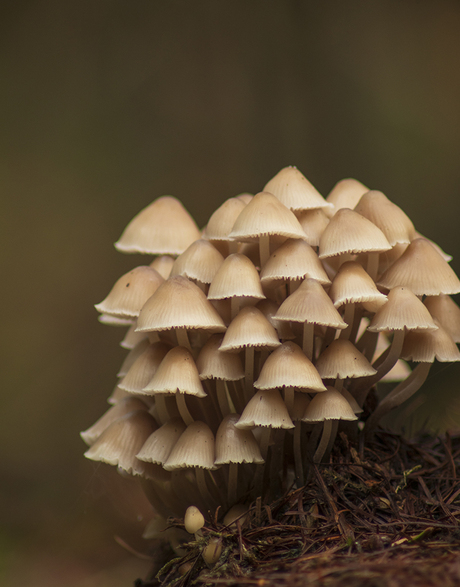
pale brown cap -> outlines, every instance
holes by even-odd
[[[208,469],[215,469],[214,463],[215,457],[215,445],[214,436],[210,428],[203,422],[199,421],[195,421],[188,426],[176,443],[163,467],[168,471],[177,469],[194,467]]]
[[[316,247],[319,245],[320,239],[325,229],[329,222],[329,216],[321,209],[317,209],[313,210],[308,210],[296,213],[296,215],[306,235],[306,242],[310,245]]]
[[[190,351],[182,346],[178,346],[173,348],[166,354],[149,382],[143,389],[143,393],[150,394],[173,394],[177,391],[183,394],[193,395],[202,398],[207,395],[204,391],[195,362]]]
[[[269,235],[276,235],[283,236],[287,238],[307,238],[295,215],[272,194],[265,192],[259,192],[245,207],[236,220],[229,236],[234,240],[247,242],[257,240],[260,236]]]
[[[316,253],[306,241],[299,239],[289,239],[272,253],[268,260],[262,268],[260,278],[263,285],[271,286],[279,284],[282,281],[293,280],[302,280],[309,277],[315,279],[322,284],[330,284],[330,281]]]
[[[326,389],[317,370],[310,360],[306,356],[298,345],[290,341],[284,343],[268,356],[261,370],[259,377],[254,383],[254,387],[263,390],[285,387],[292,387],[306,389],[319,392]]]
[[[357,419],[355,413],[347,400],[342,395],[342,394],[333,387],[328,386],[325,392],[315,395],[306,408],[302,421],[309,422],[316,422],[335,419],[352,421]]]
[[[265,299],[258,302],[255,307],[260,310],[275,329],[278,335],[281,340],[294,340],[295,335],[290,326],[289,322],[277,320],[275,316],[279,308],[279,304],[269,299]]]
[[[356,211],[379,227],[386,237],[391,246],[393,246],[398,243],[410,243],[415,237],[415,229],[413,224],[409,217],[405,214],[401,208],[389,200],[381,191],[375,190],[371,190],[364,194],[359,201],[355,208]]]
[[[257,391],[246,406],[239,420],[236,424],[236,428],[251,428],[256,426],[265,427],[289,429],[294,427],[286,406],[278,390],[272,390]]]
[[[229,381],[235,381],[244,378],[244,371],[239,354],[225,352],[218,350],[223,340],[223,335],[219,334],[215,334],[210,337],[199,353],[196,363],[200,375],[200,379],[219,379]]]
[[[115,244],[117,250],[127,253],[140,253],[180,255],[193,242],[200,238],[200,232],[193,219],[185,209],[179,200],[171,196],[164,196],[157,199],[135,216],[124,230],[120,238]]]
[[[324,350],[318,358],[315,365],[322,379],[339,379],[363,377],[374,375],[376,371],[372,366],[367,359],[349,340],[341,339],[336,339]]]
[[[405,337],[401,357],[406,360],[410,360],[416,362],[434,362],[435,359],[441,362],[455,362],[460,361],[460,352],[452,338],[435,318],[435,323],[438,327],[437,330],[428,332],[424,331],[416,331],[407,333]]]
[[[158,288],[165,281],[158,272],[150,267],[146,266],[139,266],[119,278],[106,298],[100,303],[95,305],[96,310],[103,313],[121,317],[133,318],[138,316],[141,308],[147,300]]]
[[[151,379],[165,356],[171,347],[165,343],[157,342],[148,346],[133,363],[127,373],[119,383],[117,387],[132,393],[143,393],[143,389]]]
[[[371,332],[375,332],[401,330],[405,329],[410,330],[416,329],[435,330],[436,326],[428,310],[412,291],[406,287],[395,287],[388,293],[388,301],[376,313],[367,329]]]
[[[249,346],[265,348],[275,348],[281,345],[276,331],[261,311],[254,307],[244,307],[240,311],[230,324],[224,337],[220,349],[222,351],[238,351],[243,348]]]
[[[120,343],[121,348],[132,350],[141,342],[147,340],[148,343],[148,333],[144,333],[136,332],[135,331],[137,327],[137,319],[129,327],[124,337]]]
[[[119,327],[131,326],[134,322],[134,319],[130,318],[126,318],[118,317],[104,313],[99,315],[98,320],[101,324]]]
[[[254,195],[250,193],[245,192],[240,194],[239,194],[235,197],[238,199],[242,201],[246,204],[247,204],[251,201],[254,196]]]
[[[417,295],[434,295],[445,294],[450,295],[460,292],[460,281],[450,266],[427,240],[422,238],[413,240],[402,255],[378,280],[378,285],[387,289],[391,289],[396,286],[405,286],[409,288]]]
[[[222,333],[226,328],[222,319],[200,288],[183,276],[176,276],[169,279],[163,283],[144,305],[139,315],[137,331],[160,331],[174,328],[203,329]]]
[[[140,355],[147,349],[150,344],[149,339],[145,336],[138,342],[134,348],[132,348],[126,356],[117,374],[117,377],[124,377],[128,372],[130,368]]]
[[[211,216],[205,230],[205,237],[211,241],[229,241],[229,235],[237,218],[246,205],[246,204],[241,198],[228,198]]]
[[[354,209],[363,194],[370,190],[358,180],[351,178],[343,179],[337,182],[326,198],[326,201],[334,205],[334,213],[343,208],[347,208]]]
[[[178,275],[207,284],[211,283],[219,268],[225,260],[219,251],[208,241],[203,239],[199,239],[191,244],[175,261],[170,274],[171,277]]]
[[[321,259],[346,253],[379,252],[389,250],[391,246],[382,231],[370,221],[354,211],[347,208],[342,208],[333,216],[324,231],[321,237],[319,247],[319,257]]]
[[[381,306],[387,301],[387,297],[378,290],[373,280],[359,263],[355,261],[347,261],[341,265],[338,272],[334,278],[331,287],[329,291],[329,295],[333,302],[335,307],[337,308],[346,303],[373,302]]]
[[[275,175],[265,186],[263,191],[274,194],[286,207],[294,211],[308,210],[322,208],[326,209],[332,207],[323,197],[318,191],[295,166],[290,166],[284,168]]]
[[[225,259],[216,273],[210,285],[208,295],[209,300],[229,298],[235,296],[249,297],[257,299],[261,299],[265,298],[262,288],[258,272],[256,268],[249,258],[242,254],[237,253],[230,255]]]
[[[167,255],[159,255],[150,263],[150,267],[156,270],[165,280],[169,278],[171,270],[175,260],[173,256]]]
[[[460,343],[460,308],[450,296],[446,295],[441,295],[437,296],[429,296],[424,299],[424,304],[428,309],[432,317],[437,319],[441,325],[451,336],[456,343]]]
[[[187,532],[194,534],[203,527],[205,523],[204,516],[196,506],[189,506],[186,511],[184,518],[184,525]]]
[[[156,463],[162,465],[166,462],[174,446],[183,432],[187,428],[180,418],[176,418],[165,423],[148,437],[136,456],[139,459],[146,462]]]
[[[235,425],[240,418],[239,414],[228,414],[222,421],[216,433],[216,453],[215,466],[232,463],[251,463],[260,464],[264,463],[258,444],[253,434],[250,430],[238,428]]]
[[[297,322],[302,322],[313,323],[340,329],[346,328],[347,326],[334,306],[331,300],[321,285],[315,279],[306,279],[293,294],[287,297],[280,307],[275,317],[276,319]]]

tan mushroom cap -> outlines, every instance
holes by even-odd
[[[308,210],[296,213],[296,215],[306,235],[306,242],[310,245],[316,247],[319,245],[320,239],[325,229],[329,222],[329,216],[321,209],[317,209],[313,210]]]
[[[224,352],[218,349],[222,343],[223,335],[216,334],[211,336],[201,350],[197,358],[196,364],[200,375],[200,379],[219,379],[229,381],[235,381],[244,378],[244,371],[240,356],[234,353]]]
[[[387,302],[387,297],[378,290],[373,280],[360,264],[355,261],[347,261],[341,265],[338,272],[334,278],[331,287],[329,291],[329,295],[333,302],[335,307],[337,308],[346,303],[371,302],[376,302],[380,306]]]
[[[460,343],[460,308],[450,296],[442,294],[438,296],[429,296],[424,299],[424,304],[427,308],[432,316],[438,320],[443,328],[448,332],[456,343]]]
[[[260,278],[263,285],[273,285],[285,280],[301,280],[307,278],[314,278],[320,283],[325,285],[331,283],[316,253],[306,241],[299,239],[289,239],[272,253],[268,260],[262,268]]]
[[[214,463],[215,457],[215,443],[214,436],[210,428],[204,422],[196,421],[187,426],[186,430],[182,433],[172,450],[167,460],[164,464],[165,470],[170,471],[177,469],[188,468],[192,468],[215,469]]]
[[[388,251],[391,247],[382,231],[370,221],[354,211],[347,208],[342,208],[333,216],[324,231],[321,237],[319,247],[319,258],[321,259],[347,253],[376,252]]]
[[[124,318],[111,315],[103,313],[98,317],[98,321],[102,324],[107,325],[119,327],[130,326],[134,323],[134,318]]]
[[[281,345],[276,331],[260,310],[254,307],[243,307],[230,324],[224,337],[220,349],[222,351],[238,351],[243,348],[249,347],[275,348]]]
[[[150,344],[149,339],[145,335],[129,352],[126,356],[117,374],[117,377],[124,377],[128,372],[130,368],[141,354],[147,349]]]
[[[143,389],[142,393],[149,394],[174,394],[178,391],[179,393],[191,395],[202,398],[207,395],[204,391],[195,362],[190,351],[182,346],[178,346],[173,348],[166,354],[149,382]]]
[[[146,266],[139,266],[119,278],[105,299],[100,303],[95,305],[96,310],[103,313],[121,317],[133,318],[138,316],[141,308],[147,300],[158,288],[165,281],[158,272],[150,267]]]
[[[305,240],[306,236],[300,224],[294,214],[276,198],[273,194],[265,192],[260,192],[254,196],[241,212],[236,220],[229,236],[234,240],[246,242],[251,242],[258,239],[260,236],[273,235],[282,236],[288,238],[301,238]]]
[[[168,458],[174,446],[183,432],[185,431],[186,427],[181,418],[176,418],[165,423],[148,437],[136,456],[142,461],[155,463],[163,465]]]
[[[349,340],[341,339],[336,339],[324,350],[318,358],[315,365],[321,378],[326,379],[339,379],[363,377],[374,375],[376,371],[372,366],[367,359]]]
[[[184,518],[184,525],[187,532],[194,534],[204,526],[205,522],[204,516],[196,506],[189,506],[186,511]]]
[[[309,422],[318,422],[326,420],[336,420],[336,419],[352,421],[357,419],[355,413],[347,400],[342,395],[342,394],[333,387],[327,386],[326,391],[320,394],[315,395],[306,408],[302,421]]]
[[[124,230],[119,240],[114,245],[120,252],[131,253],[164,254],[178,255],[185,251],[190,244],[200,238],[200,232],[194,221],[178,199],[171,196],[164,196],[157,199],[135,216]]]
[[[371,190],[363,195],[356,206],[355,211],[359,213],[379,227],[386,237],[391,246],[393,246],[398,243],[410,243],[415,237],[415,229],[413,224],[409,217],[405,214],[401,208],[389,200],[385,194],[377,190]]]
[[[170,346],[161,342],[157,342],[149,345],[132,364],[127,373],[119,383],[118,387],[123,390],[133,393],[143,393],[143,389],[151,379],[156,371],[161,362],[170,349]]]
[[[388,293],[388,301],[374,315],[368,328],[370,332],[423,329],[426,330],[436,330],[436,326],[428,310],[412,291],[406,287],[395,287]]]
[[[215,466],[232,463],[251,463],[260,464],[264,463],[258,444],[252,432],[247,429],[236,428],[235,424],[237,423],[240,417],[238,414],[228,414],[222,421],[216,433],[216,453]]]
[[[278,335],[281,340],[294,340],[295,335],[290,326],[289,322],[277,320],[275,316],[279,308],[279,304],[269,299],[265,299],[258,302],[255,307],[260,310],[275,329]]]
[[[210,285],[208,295],[208,299],[212,300],[219,299],[224,299],[236,296],[247,297],[258,299],[265,299],[257,269],[248,257],[239,253],[235,253],[230,255],[225,259],[216,273]]]
[[[278,390],[271,390],[257,391],[256,393],[247,404],[239,420],[236,424],[236,427],[242,429],[256,427],[264,427],[289,429],[294,427],[286,406]]]
[[[84,456],[92,460],[104,462],[108,464],[117,466],[128,473],[135,475],[145,475],[147,470],[145,463],[138,460],[135,456],[139,451],[146,440],[157,428],[154,418],[145,410],[137,410],[119,418],[115,421],[103,432],[92,446],[86,451]]]
[[[119,343],[121,347],[125,349],[132,350],[136,347],[143,341],[148,341],[148,333],[141,333],[135,332],[137,325],[137,319],[129,327],[124,337],[120,343]]]
[[[208,241],[203,239],[199,239],[191,244],[176,260],[171,269],[170,276],[173,277],[177,275],[181,275],[189,279],[195,280],[208,285],[213,279],[225,259],[218,250]]]
[[[169,278],[171,270],[175,260],[175,258],[169,255],[159,255],[150,263],[150,267],[156,270],[165,280]]]
[[[435,318],[435,323],[439,328],[434,331],[419,331],[409,332],[405,337],[401,357],[406,360],[410,360],[416,362],[426,362],[430,363],[436,360],[442,362],[455,362],[460,361],[460,352],[449,333],[439,323]]]
[[[229,235],[237,218],[246,205],[246,204],[241,198],[228,198],[221,206],[214,211],[209,220],[205,230],[205,237],[211,241],[229,241]]]
[[[342,208],[354,209],[357,204],[364,193],[368,192],[369,190],[366,186],[356,179],[350,178],[346,178],[337,182],[326,198],[326,201],[334,205],[334,212],[336,212]]]
[[[313,323],[340,329],[344,329],[348,326],[342,319],[332,302],[320,283],[313,279],[305,279],[294,293],[287,297],[280,307],[275,317],[278,320]]]
[[[325,209],[332,207],[323,197],[318,191],[295,166],[288,166],[279,171],[265,186],[263,191],[274,194],[286,207],[294,211],[298,211],[322,208]]]
[[[405,286],[411,289],[415,295],[426,295],[430,296],[444,294],[450,295],[460,292],[460,281],[450,266],[427,240],[422,238],[413,240],[402,255],[378,280],[378,285],[387,289],[391,289],[397,286]]]
[[[222,333],[226,328],[222,319],[200,288],[183,276],[176,276],[169,279],[163,283],[144,305],[139,314],[137,332],[158,331],[176,328],[197,329],[204,329]]]
[[[293,387],[311,390],[319,392],[326,389],[317,370],[310,360],[306,356],[298,345],[290,341],[284,343],[268,356],[262,368],[258,379],[254,382],[254,386],[258,389],[263,390],[286,387]]]

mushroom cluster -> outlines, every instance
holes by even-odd
[[[460,282],[449,264],[450,258],[435,244],[417,233],[409,217],[383,194],[352,179],[340,180],[325,199],[296,167],[286,167],[270,180],[257,195],[243,194],[227,199],[211,216],[202,232],[179,201],[171,196],[158,198],[130,222],[115,246],[124,253],[143,253],[154,257],[120,278],[103,301],[95,306],[103,323],[129,327],[120,345],[129,351],[118,373],[118,383],[109,398],[110,409],[81,436],[89,446],[85,457],[117,466],[121,473],[138,476],[153,507],[164,515],[182,516],[190,505],[207,512],[221,506],[222,515],[237,503],[246,503],[258,496],[271,500],[294,485],[303,486],[311,464],[328,458],[339,428],[370,438],[381,417],[407,400],[423,385],[433,361],[460,361],[460,310],[450,296],[460,291]],[[378,403],[372,390],[380,380],[394,382],[392,390]]]

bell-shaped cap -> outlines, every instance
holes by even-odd
[[[165,470],[170,471],[177,469],[197,467],[195,468],[215,469],[214,463],[215,457],[215,443],[214,436],[208,425],[200,421],[195,421],[189,425],[179,438],[164,465]]]
[[[405,243],[409,244],[415,237],[415,229],[413,224],[409,217],[405,214],[401,208],[389,200],[381,191],[375,190],[371,190],[363,195],[356,206],[355,211],[374,223],[383,232],[391,246],[393,246],[398,243]]]
[[[367,359],[354,345],[351,341],[343,339],[336,339],[324,350],[318,358],[315,365],[320,375],[324,379],[339,379],[363,377],[374,375],[376,371],[372,366]]]
[[[401,355],[402,359],[418,362],[426,362],[430,363],[436,360],[442,362],[455,362],[460,361],[460,352],[452,338],[435,318],[435,323],[439,328],[434,331],[414,331],[406,334]]]
[[[211,336],[202,348],[197,358],[196,364],[200,375],[200,379],[217,379],[229,381],[235,381],[244,378],[244,371],[240,356],[235,353],[224,352],[219,349],[223,339],[223,335],[216,334]]]
[[[135,216],[124,230],[119,240],[114,245],[120,252],[131,253],[164,254],[178,255],[185,251],[190,244],[200,238],[200,232],[194,221],[178,199],[171,196],[164,196],[157,199]]]
[[[203,398],[207,395],[204,391],[195,362],[190,351],[181,345],[173,348],[166,354],[149,382],[143,389],[143,393],[150,394],[174,394],[178,392]]]
[[[331,300],[322,287],[316,280],[309,278],[302,282],[298,289],[285,299],[274,318],[286,321],[313,323],[340,329],[346,328],[347,326],[334,306]]]
[[[220,349],[222,351],[238,351],[246,347],[275,348],[281,345],[276,331],[261,311],[251,306],[242,308],[235,318],[231,322],[223,339]]]
[[[173,448],[181,435],[185,431],[186,427],[181,418],[176,418],[165,423],[148,437],[138,453],[137,458],[143,461],[163,465],[168,458]]]
[[[268,260],[262,268],[260,276],[262,284],[269,286],[277,285],[283,281],[287,281],[302,280],[306,278],[311,278],[315,279],[322,284],[330,284],[330,281],[316,253],[306,241],[299,239],[289,239],[272,253]]]
[[[135,475],[146,475],[146,465],[135,457],[146,440],[157,428],[154,418],[145,410],[136,410],[119,418],[109,425],[106,429],[86,452],[84,456],[92,460],[104,462],[108,464],[117,466],[127,473]]]
[[[373,280],[359,263],[355,261],[347,261],[340,266],[339,270],[333,280],[329,291],[329,295],[333,302],[335,307],[337,308],[346,303],[373,302],[381,306],[387,301],[387,297],[378,290]]]
[[[159,255],[151,262],[149,266],[157,271],[165,280],[169,278],[171,270],[175,260],[171,255]]]
[[[438,296],[427,296],[423,302],[429,311],[432,317],[437,319],[441,325],[451,336],[455,343],[460,343],[460,308],[450,296],[442,294]]]
[[[288,208],[294,211],[298,211],[323,208],[323,209],[332,208],[319,192],[295,166],[288,166],[279,171],[265,186],[263,191],[273,194]]]
[[[395,287],[388,293],[388,300],[376,313],[373,317],[367,329],[371,332],[392,331],[405,329],[410,330],[418,329],[431,330],[436,330],[436,326],[428,310],[412,291],[407,287]]]
[[[132,364],[127,373],[119,383],[118,387],[126,391],[133,393],[143,393],[143,389],[151,379],[165,356],[170,349],[170,346],[161,342],[156,342],[149,345]]]
[[[246,429],[244,428],[263,427],[290,429],[294,427],[286,406],[278,390],[271,390],[257,391],[246,406],[239,420],[236,424],[237,428]]]
[[[344,398],[340,392],[333,387],[328,386],[325,392],[315,395],[306,408],[302,421],[309,422],[318,422],[326,420],[345,420],[350,421],[358,419],[348,401]]]
[[[226,329],[223,320],[198,286],[182,276],[176,276],[169,279],[163,283],[144,305],[139,315],[137,331],[161,331],[175,328],[200,329],[222,332]]]
[[[187,532],[194,534],[203,527],[205,523],[204,516],[196,506],[189,506],[186,511],[184,518],[184,525]]]
[[[265,299],[257,269],[248,257],[239,253],[235,253],[228,256],[223,262],[216,273],[210,285],[208,295],[208,300],[223,299],[235,296],[248,297],[259,299]]]
[[[240,416],[237,414],[228,414],[222,421],[218,429],[216,436],[216,453],[215,466],[232,463],[251,463],[260,464],[264,463],[258,444],[251,430],[236,428],[235,424],[239,421]]]
[[[101,302],[95,306],[96,310],[103,313],[120,317],[126,317],[130,318],[138,316],[141,308],[147,300],[158,288],[164,280],[159,273],[150,267],[146,266],[139,266],[119,278],[106,298]]]
[[[142,339],[132,348],[126,356],[117,374],[117,377],[124,377],[128,372],[131,367],[140,355],[148,348],[149,344],[149,340],[145,334]]]
[[[391,246],[382,231],[370,221],[354,211],[347,208],[342,208],[333,216],[324,231],[321,237],[319,247],[319,255],[320,259],[331,257],[346,253],[379,252],[390,250]]]
[[[450,295],[460,292],[460,281],[450,266],[427,240],[422,238],[413,240],[398,260],[384,272],[378,281],[378,285],[387,289],[391,289],[397,286],[405,286],[411,289],[415,295],[436,295],[445,294]]]
[[[246,203],[240,198],[228,198],[221,206],[214,211],[209,220],[205,230],[205,237],[211,241],[230,241],[229,235],[237,218],[246,205]]]
[[[120,343],[119,343],[122,348],[130,350],[133,350],[137,345],[143,341],[148,340],[148,333],[141,333],[135,332],[137,325],[137,319],[128,329],[124,337]]]
[[[192,280],[207,284],[211,283],[219,268],[225,260],[220,252],[208,241],[203,239],[199,239],[192,243],[176,260],[172,266],[170,276],[173,277],[177,275],[181,275]]]
[[[319,392],[326,389],[317,370],[310,360],[306,356],[298,345],[290,341],[284,343],[268,356],[262,368],[258,379],[255,381],[254,386],[258,389],[264,390],[285,387],[292,387],[306,389]]]
[[[346,178],[337,182],[326,198],[326,202],[333,204],[335,213],[342,208],[354,209],[357,204],[364,193],[370,190],[358,180],[351,178]]]
[[[295,335],[290,326],[289,322],[277,320],[275,316],[279,308],[278,304],[272,300],[268,299],[265,299],[258,302],[255,307],[260,310],[275,329],[278,335],[281,340],[291,340],[295,339]]]
[[[296,213],[296,215],[306,235],[306,242],[310,245],[315,247],[319,246],[320,239],[325,229],[329,222],[329,216],[321,209],[317,209],[313,210],[308,210]],[[329,214],[332,211],[328,211]]]
[[[241,212],[236,220],[229,236],[234,240],[246,242],[250,242],[256,240],[261,236],[274,235],[282,236],[288,238],[301,238],[305,240],[306,236],[295,215],[272,194],[265,192],[260,192],[249,202]]]

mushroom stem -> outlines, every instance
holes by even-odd
[[[230,305],[231,319],[232,320],[236,317],[240,309],[241,302],[241,298],[238,296],[232,296],[230,301]]]
[[[314,337],[314,323],[310,323],[304,322],[303,333],[303,344],[302,346],[304,353],[311,362],[313,357]]]
[[[334,440],[337,432],[338,420],[324,420],[323,426],[323,430],[320,442],[314,455],[313,460],[314,463],[320,463],[323,457],[327,451],[331,437],[334,436]],[[333,433],[335,428],[335,434]]]
[[[195,467],[195,473],[197,485],[201,495],[205,502],[208,508],[216,508],[216,501],[212,496],[209,490],[206,482],[205,473],[205,469],[199,467]]]
[[[193,354],[192,348],[188,337],[187,330],[184,328],[176,328],[175,331],[177,339],[178,345],[186,348]]]
[[[426,362],[421,362],[411,373],[406,380],[400,383],[383,399],[367,421],[364,430],[366,439],[370,439],[380,419],[392,410],[400,405],[411,397],[422,386],[426,379],[430,370],[432,363]]]
[[[368,252],[367,272],[374,282],[375,282],[378,274],[379,258],[380,253],[378,252]]]
[[[259,238],[259,247],[260,265],[261,269],[264,266],[270,256],[269,237],[269,235],[260,235]]]
[[[355,303],[346,303],[343,318],[344,321],[348,326],[340,332],[339,338],[346,340],[350,339],[353,328],[354,317],[355,309]]]
[[[290,386],[286,386],[284,390],[284,399],[288,412],[292,419],[293,416],[294,401],[295,393],[294,388]]]
[[[194,420],[186,404],[185,395],[177,391],[175,395],[176,395],[176,400],[180,415],[182,419],[187,426],[194,422]]]
[[[253,481],[254,487],[255,496],[258,497],[259,496],[263,497],[263,492],[264,482],[263,484],[265,470],[267,461],[268,449],[270,442],[271,433],[272,429],[269,427],[263,427],[260,442],[260,450],[264,463],[256,466],[256,470]]]
[[[230,463],[229,465],[228,486],[228,490],[227,494],[228,498],[228,507],[232,507],[233,505],[237,503],[237,498],[238,476],[238,463]]]
[[[249,402],[253,395],[253,385],[254,363],[254,346],[246,346],[245,349],[245,397],[246,403]]]
[[[283,429],[276,429],[274,432],[274,440],[271,451],[270,466],[269,474],[270,478],[270,496],[272,500],[276,499],[276,495],[280,495],[281,491],[282,479],[284,450],[285,430]]]
[[[301,444],[302,422],[299,420],[295,422],[294,437],[293,436],[294,451],[294,460],[295,472],[297,480],[297,486],[300,487],[304,485],[303,472],[302,457]]]
[[[216,391],[217,399],[220,411],[223,417],[224,417],[231,413],[230,407],[228,401],[226,388],[225,381],[217,378],[216,383]]]
[[[155,399],[155,405],[160,423],[163,424],[167,422],[170,418],[170,416],[167,409],[166,404],[165,398],[163,394],[156,394]]]

